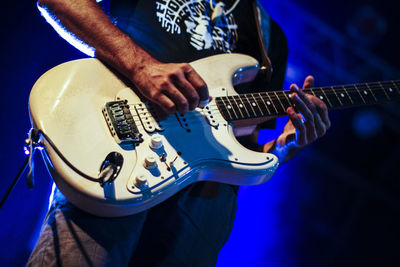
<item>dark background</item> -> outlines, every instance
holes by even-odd
[[[400,229],[400,185],[397,170],[399,155],[400,111],[398,102],[376,106],[334,111],[330,113],[333,126],[324,138],[304,150],[291,162],[280,167],[276,176],[268,183],[255,187],[242,187],[239,193],[238,211],[233,233],[220,255],[218,266],[341,266],[345,265],[382,266],[400,266]],[[296,82],[301,84],[306,74],[314,74],[318,86],[392,79],[399,79],[399,22],[398,15],[399,5],[388,1],[326,1],[304,0],[296,3],[283,1],[262,1],[270,15],[281,24],[288,37],[290,53],[286,83]],[[1,19],[2,52],[1,71],[1,131],[0,162],[1,170],[0,195],[3,196],[24,160],[23,145],[29,129],[28,102],[29,92],[35,82],[44,72],[60,63],[85,56],[58,36],[38,13],[35,2],[10,2],[3,7]],[[27,189],[25,179],[21,179],[0,212],[0,260],[3,266],[19,266],[24,264],[36,241],[39,229],[47,209],[51,183],[38,152],[36,158],[36,187],[32,190]],[[264,132],[260,139],[274,138],[280,130]],[[280,119],[277,127],[282,126],[285,121]]]

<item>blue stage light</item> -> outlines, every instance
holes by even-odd
[[[382,119],[380,115],[376,111],[372,109],[367,109],[369,110],[361,110],[355,113],[353,119],[352,124],[354,133],[358,136],[364,138],[370,138],[376,135],[381,131],[382,125]]]

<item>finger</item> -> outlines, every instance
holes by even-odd
[[[301,113],[305,119],[306,122],[312,122],[314,121],[314,117],[313,113],[308,105],[306,105],[305,101],[302,100],[299,95],[298,90],[295,90],[290,96],[293,103],[295,107],[297,112]]]
[[[163,92],[168,98],[172,100],[176,107],[176,109],[179,113],[183,115],[188,111],[189,107],[188,101],[187,100],[185,96],[176,88],[174,84],[170,83],[167,88],[164,88]]]
[[[305,80],[303,85],[303,89],[310,88],[314,87],[314,77],[310,75],[308,76],[307,76]]]
[[[192,85],[192,84],[187,81],[185,76],[183,75],[184,74],[177,76],[174,82],[176,86],[182,93],[187,100],[188,102],[189,108],[190,110],[194,110],[199,104],[200,99],[199,95],[195,89]]]
[[[315,119],[319,119],[320,115],[316,104],[318,103],[318,105],[322,108],[325,106],[326,109],[325,103],[321,100],[311,95],[306,95],[302,90],[297,87],[297,85],[293,85],[292,87],[291,85],[291,90],[297,93],[300,98],[305,104],[307,107],[312,113]],[[313,76],[308,76],[311,77]]]
[[[328,113],[328,109],[326,105],[323,101],[318,101],[316,104],[316,105],[318,109],[319,114],[322,120],[325,125],[326,130],[330,128],[331,124]]]
[[[321,113],[323,112],[323,109],[321,109],[318,107],[317,109],[318,115],[316,115],[314,116],[314,120],[316,132],[318,136],[319,137],[323,136],[326,132],[327,128],[326,124],[321,117]]]
[[[158,104],[166,113],[171,114],[175,113],[176,111],[176,107],[173,101],[168,97],[164,94],[160,94],[156,99],[156,104]]]
[[[296,129],[296,140],[298,145],[300,146],[304,146],[306,143],[306,128],[302,120],[301,115],[295,112],[293,108],[294,107],[289,107],[286,111],[293,125]]]
[[[185,75],[187,79],[191,84],[197,92],[201,101],[207,101],[209,98],[209,94],[207,86],[205,82],[195,70],[188,64],[186,68]]]
[[[307,140],[311,142],[315,140],[317,138],[318,134],[316,128],[316,119],[318,122],[318,118],[315,118],[314,114],[313,113],[307,105],[300,98],[297,93],[292,93],[291,96],[292,97],[292,101],[294,104],[298,112],[300,112],[303,116],[305,120],[304,124],[306,128]],[[320,116],[317,113],[318,117]]]
[[[323,136],[326,132],[326,131],[330,126],[330,122],[328,114],[327,106],[326,105],[323,101],[318,98],[314,96],[309,96],[305,95],[305,96],[308,100],[310,103],[312,112],[313,112],[314,118],[315,127],[318,137],[319,137]]]

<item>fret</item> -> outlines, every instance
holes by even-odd
[[[245,101],[243,101],[247,107],[248,109],[249,107],[252,112],[254,114],[250,117],[256,118],[254,117],[259,117],[263,114],[260,114],[256,113],[256,112],[249,99],[247,94],[244,94],[243,96],[245,99]]]
[[[391,81],[391,82],[394,86],[398,94],[400,94],[399,85],[399,81]]]
[[[366,86],[364,83],[364,85],[358,84],[360,85],[355,85],[356,90],[358,90],[360,94],[363,98],[364,99],[366,104],[369,104],[376,103],[375,99],[371,92],[370,91]]]
[[[362,92],[358,89],[356,85],[353,85],[354,90],[357,91],[360,96],[361,97],[364,104],[368,104],[367,103],[365,96],[363,96]]]
[[[328,106],[332,107],[332,105],[329,98],[326,94],[325,89],[324,91],[321,87],[321,90],[323,94],[324,96],[325,94],[325,99],[327,100],[326,104],[327,102]]]
[[[270,110],[267,103],[266,104],[266,100],[265,102],[264,99],[261,94],[262,93],[258,93],[259,96],[264,105],[267,110],[269,115],[273,114]],[[268,100],[269,105],[271,104]]]
[[[381,82],[377,82],[377,84],[376,82],[377,86],[379,86],[384,93],[387,99],[387,100],[391,100],[390,95],[389,95],[387,91],[386,93],[386,88],[383,86]]]
[[[355,103],[352,98],[348,92],[348,91],[345,86],[342,86],[344,91],[349,98],[351,102],[352,105],[356,104]]]
[[[371,93],[374,98],[375,102],[379,102],[377,96],[376,98],[375,94],[371,89],[371,88],[368,83],[365,83],[364,85]]]
[[[329,102],[327,102],[326,98],[321,89],[322,88],[316,88],[314,89],[310,89],[310,90],[314,95],[315,96],[319,98],[321,100],[326,104],[329,105]]]
[[[292,104],[290,100],[291,99],[288,99],[287,95],[287,91],[276,91],[274,92],[276,96],[277,96],[281,103],[285,111],[287,110],[287,108],[292,106]]]
[[[261,115],[262,116],[264,116],[264,113],[259,104],[259,101],[257,101],[254,95],[255,94],[249,94],[249,97],[250,95],[252,99],[251,104],[254,108],[257,108],[257,111],[258,109]],[[256,112],[257,114],[258,112],[258,111]]]
[[[246,111],[249,117],[250,118],[254,118],[256,115],[252,109],[250,104],[245,95],[240,95],[240,99],[245,108]]]
[[[399,99],[400,95],[399,89],[397,84],[396,86],[396,82],[390,81],[392,82],[384,82],[380,83],[381,85],[384,89],[387,95],[389,96],[390,100],[394,100]]]
[[[313,91],[313,89],[312,88],[308,89],[307,89],[303,91],[309,94],[311,94],[317,97]]]
[[[278,110],[276,106],[272,100],[268,93],[264,93],[266,97],[265,99],[265,103],[270,107],[272,106],[274,108],[275,112],[275,114],[279,114]],[[260,92],[260,95],[262,98],[264,102],[264,100],[262,96]]]
[[[275,92],[273,91],[274,92],[267,93],[267,95],[273,104],[277,111],[277,114],[280,114],[285,112],[285,109],[282,103],[279,99]]]
[[[236,104],[237,110],[239,110],[240,114],[242,119],[248,117],[249,117],[249,115],[246,109],[245,110],[245,106],[242,103],[241,99],[240,99],[239,95],[234,95],[233,98]]]
[[[365,104],[365,100],[364,99],[360,93],[355,87],[354,85],[351,85],[347,86],[343,86],[346,92],[352,100],[353,105],[360,105]]]
[[[233,118],[232,113],[231,115],[230,109],[228,109],[223,97],[217,97],[216,100],[217,105],[220,111],[221,112],[223,117],[228,120],[232,120]]]
[[[381,102],[389,100],[389,98],[384,89],[381,87],[379,83],[370,83],[365,85],[369,86],[368,87],[373,93],[377,101],[377,102]]]
[[[337,94],[336,90],[333,89],[333,87],[327,87],[325,88],[321,88],[321,90],[325,90],[325,94],[328,98],[330,100],[331,106],[332,107],[338,107],[343,106],[343,102],[341,100],[339,96],[339,94]]]
[[[343,107],[349,106],[354,104],[354,102],[351,97],[346,91],[344,86],[333,86],[332,88],[338,96],[341,102]]]
[[[227,108],[230,110],[232,110],[234,116],[232,116],[232,119],[239,119],[238,113],[237,113],[235,109],[236,107],[236,106],[234,103],[233,105],[230,99],[229,98],[231,97],[227,96],[229,97],[225,97],[228,103]]]

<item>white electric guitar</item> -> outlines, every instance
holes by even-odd
[[[262,118],[272,118],[285,115],[286,108],[291,105],[288,91],[278,91],[238,95],[233,89],[233,85],[253,80],[258,72],[258,62],[249,56],[238,54],[223,54],[191,62],[192,66],[207,83],[212,101],[203,108],[190,111],[183,116],[179,115],[162,116],[158,109],[144,99],[134,88],[130,88],[121,78],[96,59],[83,59],[64,63],[46,72],[35,84],[31,92],[29,104],[32,125],[42,133],[43,153],[48,168],[58,187],[73,204],[92,214],[109,217],[133,214],[149,208],[163,201],[191,183],[208,180],[239,185],[254,185],[264,183],[270,179],[278,167],[278,160],[273,154],[256,152],[246,149],[235,138],[233,131],[233,122],[244,122]],[[399,81],[323,88],[314,88],[306,91],[323,100],[331,108],[398,100],[400,96]]]

